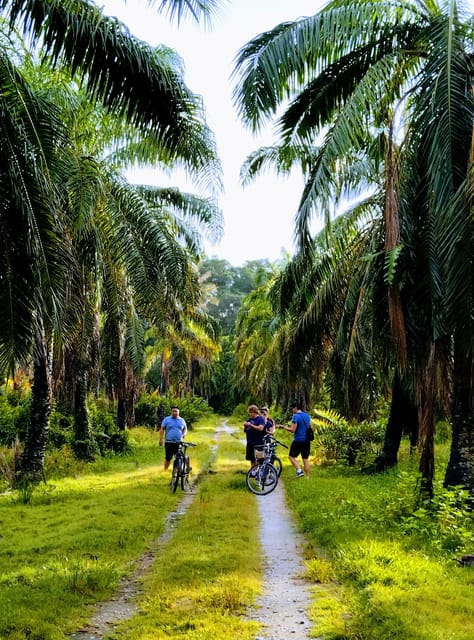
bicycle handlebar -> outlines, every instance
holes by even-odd
[[[288,446],[284,443],[275,438],[272,434],[266,434],[264,437],[274,442],[279,445],[283,446],[284,448],[288,449]]]

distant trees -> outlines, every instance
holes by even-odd
[[[238,402],[246,402],[248,398],[253,396],[255,390],[248,384],[243,384],[236,354],[240,346],[236,342],[236,324],[240,315],[245,314],[245,299],[257,288],[271,278],[275,268],[267,259],[247,261],[241,266],[233,266],[227,260],[215,258],[204,258],[200,265],[200,270],[207,289],[206,311],[218,321],[221,335],[221,352],[219,358],[212,367],[205,385],[206,393],[202,393],[215,409],[224,413],[230,413]]]

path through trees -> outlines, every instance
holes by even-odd
[[[262,595],[248,613],[249,619],[259,622],[262,626],[258,640],[284,640],[290,637],[294,640],[309,640],[310,623],[307,614],[310,603],[309,589],[302,577],[304,571],[303,556],[305,541],[297,531],[286,503],[284,488],[281,483],[273,493],[256,498],[249,494],[249,500],[256,500],[256,515],[261,521],[260,538],[263,552],[262,557],[263,582]],[[177,522],[184,517],[196,494],[192,492],[183,496],[175,511],[169,513],[164,532],[140,559],[134,572],[120,587],[115,597],[99,607],[88,624],[71,636],[69,640],[102,640],[112,633],[115,626],[138,612],[140,605],[141,581],[159,555],[161,549],[173,540]],[[224,423],[217,431],[217,438],[222,431],[228,434],[233,431]]]

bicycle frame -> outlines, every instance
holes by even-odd
[[[179,483],[182,490],[190,490],[191,486],[189,480],[189,474],[191,470],[190,461],[189,457],[186,452],[187,448],[191,446],[196,446],[195,444],[190,442],[180,441],[174,458],[171,481],[170,486],[171,492],[175,493]]]
[[[281,460],[277,455],[276,451],[279,444],[288,450],[288,446],[278,440],[271,434],[266,434],[264,437],[264,446],[268,457],[270,462],[274,465],[277,470],[279,476],[280,476],[283,468]]]

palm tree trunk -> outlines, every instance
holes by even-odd
[[[420,488],[420,496],[426,496],[433,497],[434,465],[435,401],[439,398],[436,371],[438,346],[435,342],[427,349],[428,357],[425,365],[420,364],[418,371],[415,375],[415,384],[420,430],[420,459],[419,468],[421,479]]]
[[[30,412],[30,422],[27,430],[24,448],[20,462],[19,476],[38,481],[44,477],[44,459],[49,437],[49,422],[51,410],[51,366],[49,350],[44,328],[40,319],[37,333],[34,354],[32,397]]]
[[[120,430],[124,430],[128,427],[131,428],[135,426],[135,407],[137,391],[136,379],[131,365],[126,356],[122,356],[119,363],[119,369],[117,385],[117,425]]]
[[[472,352],[468,354],[464,341],[459,337],[459,330],[455,336],[454,347],[453,397],[452,406],[452,440],[450,456],[445,475],[444,486],[464,486],[474,495],[474,363]]]
[[[397,465],[398,461],[398,456],[402,435],[406,433],[410,434],[410,439],[411,445],[417,439],[418,433],[418,416],[416,407],[412,397],[403,387],[398,373],[395,373],[392,383],[392,393],[389,416],[386,427],[383,447],[381,452],[374,462],[375,471],[382,471]]]
[[[97,452],[97,445],[94,438],[90,422],[89,413],[87,405],[88,381],[87,366],[85,362],[78,358],[76,364],[76,373],[74,389],[74,441],[73,446],[76,457],[83,460],[93,460]]]

